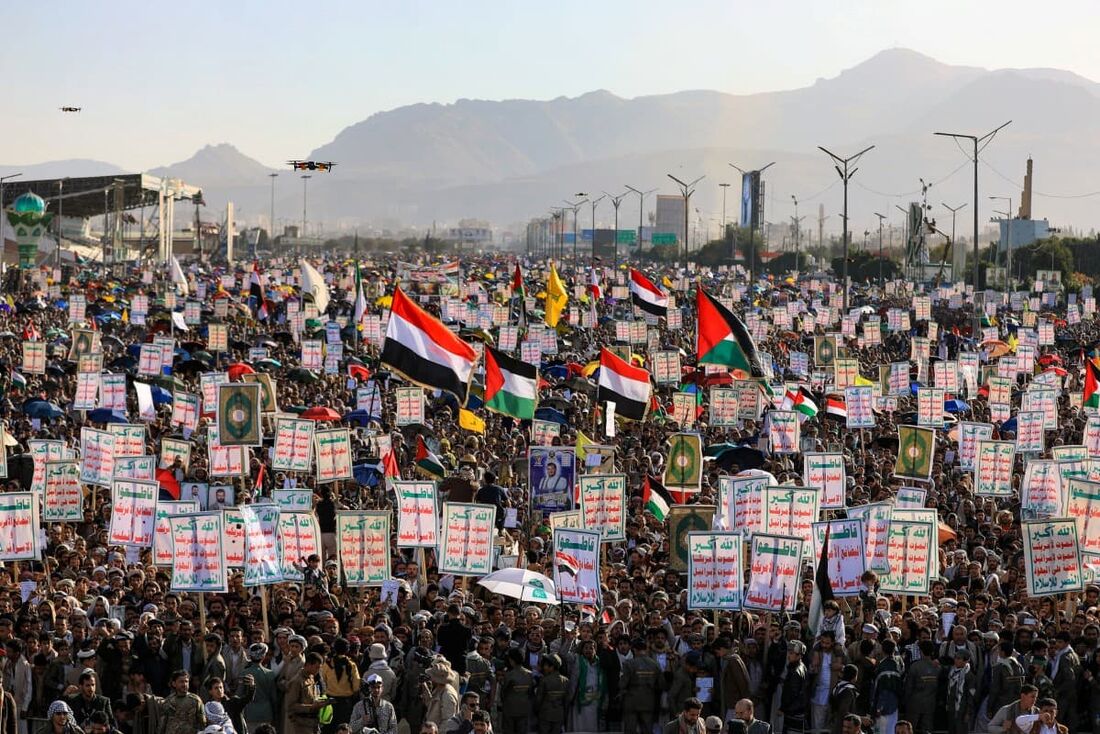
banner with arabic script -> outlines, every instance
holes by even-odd
[[[689,569],[688,574],[689,583],[687,605],[689,609],[741,610],[743,602],[742,539],[739,534],[730,532],[690,532],[688,536]]]
[[[803,540],[794,537],[757,533],[752,538],[751,553],[750,580],[744,603],[745,608],[762,611],[793,611],[796,597],[800,584],[800,573],[803,551]]]
[[[337,512],[337,539],[338,551],[347,586],[357,587],[370,586],[381,586],[390,576],[390,512],[354,512]]]
[[[553,531],[554,565],[554,583],[561,602],[591,605],[598,607],[602,605],[599,562],[600,534],[598,530],[582,530],[558,528]]]
[[[438,543],[438,505],[436,483],[432,481],[394,481],[393,485],[398,507],[397,521],[398,539],[397,544],[399,548],[420,547],[435,547]]]
[[[1035,597],[1052,595],[1083,590],[1083,573],[1077,524],[1073,519],[1024,521],[1021,525],[1024,545],[1025,576],[1028,582],[1028,595]]]
[[[813,554],[815,570],[823,547],[826,529],[829,531],[829,542],[827,564],[830,585],[835,596],[857,596],[862,588],[861,577],[866,569],[866,557],[864,551],[864,541],[863,522],[859,520],[848,519],[813,523],[814,550]]]
[[[208,512],[172,516],[168,517],[173,545],[173,560],[170,587],[172,591],[223,592],[228,590],[228,577],[224,554],[221,512]]]
[[[280,509],[275,503],[256,503],[239,507],[244,527],[245,558],[244,563],[244,586],[249,587],[283,581],[282,569],[279,556],[278,529]]]
[[[3,494],[0,503],[0,561],[37,559],[40,554],[40,526],[36,492],[13,492]]]
[[[492,541],[495,527],[496,507],[492,505],[444,502],[439,548],[440,573],[446,574],[482,576],[491,573],[493,560]]]
[[[929,523],[895,519],[891,520],[887,536],[887,562],[890,570],[881,577],[880,586],[881,591],[907,595],[928,595],[930,588],[934,559],[938,546],[937,525]]]

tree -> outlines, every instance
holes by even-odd
[[[1033,279],[1037,270],[1060,270],[1062,282],[1067,282],[1071,273],[1075,271],[1074,256],[1066,242],[1057,238],[1048,238],[1017,249],[1013,252],[1014,268],[1026,282]],[[1081,248],[1082,259],[1084,259],[1089,248]],[[1078,267],[1076,269],[1090,275],[1088,270]]]
[[[807,252],[786,252],[781,254],[764,264],[763,268],[765,272],[775,275],[783,275],[794,270],[798,270],[804,273],[813,267],[813,257]]]
[[[866,251],[858,251],[849,253],[848,275],[853,282],[867,282],[878,281],[880,274],[880,262],[878,256]],[[893,279],[899,275],[900,269],[897,261],[883,256],[881,267],[882,276],[887,280]],[[831,264],[834,274],[839,277],[843,274],[843,257],[835,257]]]

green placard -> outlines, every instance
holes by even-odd
[[[651,243],[654,245],[674,245],[677,241],[677,237],[675,233],[653,233],[651,237]]]

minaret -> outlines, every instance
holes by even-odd
[[[1029,157],[1026,164],[1026,170],[1022,195],[1018,214],[1018,218],[1026,220],[1031,220],[1033,160]]]

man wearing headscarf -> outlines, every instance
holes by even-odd
[[[49,707],[47,713],[47,721],[37,729],[37,734],[83,734],[81,728],[76,724],[71,707],[64,700],[55,700]],[[5,716],[5,723],[3,728],[7,729],[6,722],[7,716]]]
[[[262,664],[270,648],[264,643],[256,643],[247,648],[249,661],[244,669],[243,676],[251,676],[255,684],[255,693],[253,699],[245,707],[243,713],[245,729],[255,732],[261,724],[272,724],[275,720],[279,705],[279,693],[276,683],[276,674]]]

